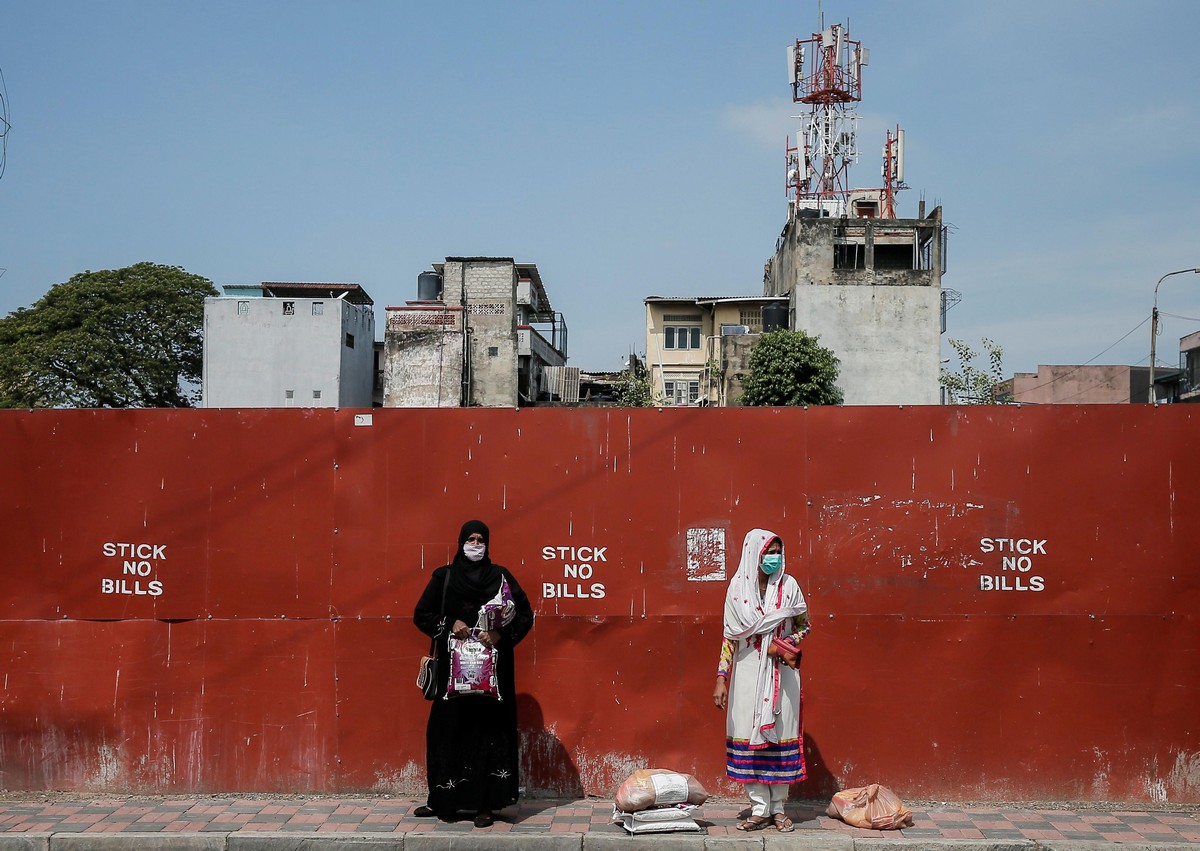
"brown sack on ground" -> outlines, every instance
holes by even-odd
[[[677,804],[701,805],[710,797],[705,789],[692,775],[675,772],[665,769],[640,769],[632,773],[618,788],[615,797],[616,808],[624,812],[635,812],[656,807],[671,806]]]

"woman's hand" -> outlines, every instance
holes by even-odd
[[[463,639],[469,638],[471,633],[471,628],[464,622],[460,620],[456,620],[452,627],[452,633],[456,638]]]
[[[726,709],[728,698],[728,682],[726,677],[718,676],[716,679],[716,683],[713,695],[714,704],[719,708]]]
[[[772,644],[768,646],[767,652],[768,658],[773,660],[776,664],[781,663],[792,669],[798,668],[799,658],[799,654],[782,653]]]
[[[497,646],[501,638],[501,635],[499,631],[492,630],[481,633],[480,640],[486,647],[493,647]]]

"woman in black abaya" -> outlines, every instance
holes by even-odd
[[[466,522],[459,534],[457,551],[452,563],[436,569],[415,608],[414,621],[417,627],[437,641],[437,696],[432,700],[426,738],[426,756],[429,793],[427,803],[414,811],[414,816],[452,818],[460,811],[474,812],[475,827],[489,827],[494,821],[493,812],[518,801],[518,746],[513,647],[527,635],[534,621],[528,598],[510,572],[489,559],[489,529],[479,520]],[[477,634],[480,641],[497,649],[499,700],[482,694],[445,697],[451,670],[446,636],[469,637],[479,618],[482,606],[497,597],[505,581],[510,592],[514,611],[508,624]]]

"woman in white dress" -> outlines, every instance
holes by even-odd
[[[810,630],[806,603],[796,580],[785,572],[782,540],[770,530],[753,529],[745,536],[739,567],[728,588],[724,610],[724,639],[713,698],[716,706],[727,710],[726,741],[728,778],[744,784],[752,805],[749,817],[737,825],[739,830],[750,831],[772,826],[785,833],[795,828],[783,810],[789,784],[806,779],[802,727],[802,695],[797,656],[773,645],[778,638],[796,645]]]

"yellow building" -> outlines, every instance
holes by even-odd
[[[668,406],[708,405],[717,406],[736,405],[741,395],[741,382],[748,366],[749,354],[762,331],[788,327],[788,300],[787,296],[675,297],[650,296],[646,298],[646,362],[655,398]]]

